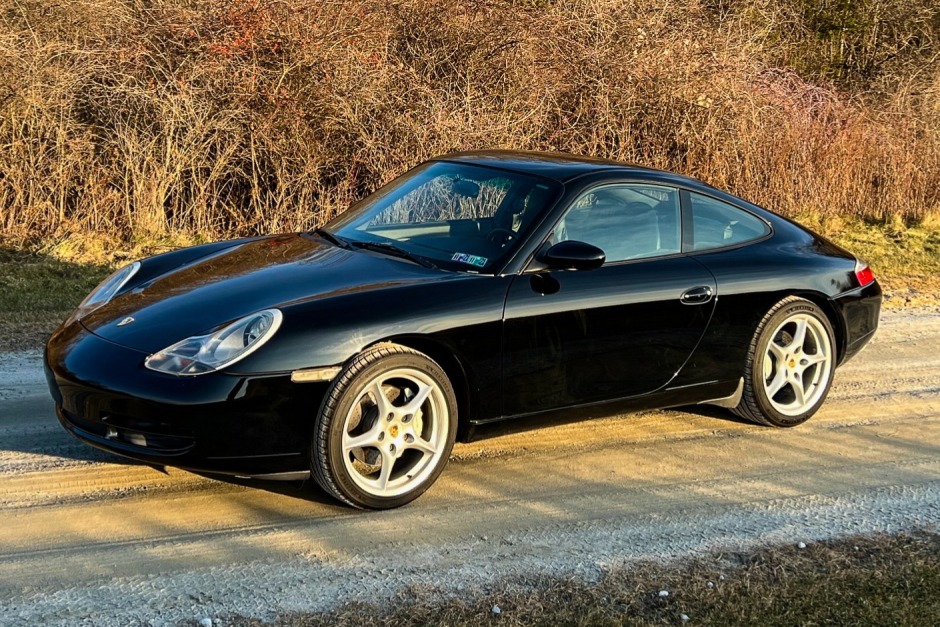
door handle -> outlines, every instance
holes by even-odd
[[[682,293],[680,300],[683,304],[694,305],[706,304],[712,299],[713,291],[711,287],[707,286],[700,286],[698,287],[691,288]]]

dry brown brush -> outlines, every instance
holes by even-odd
[[[375,186],[428,157],[449,151],[494,147],[564,151],[607,156],[687,173],[789,215],[812,213],[914,221],[940,209],[940,46],[940,10],[925,0],[898,25],[891,15],[876,14],[859,33],[820,29],[812,11],[833,1],[568,0],[564,1],[451,0],[0,0],[0,237],[19,244],[55,241],[78,235],[101,234],[122,242],[148,242],[176,234],[208,238],[298,229],[323,222]],[[833,50],[856,46],[862,52],[834,57]]]

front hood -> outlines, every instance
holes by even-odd
[[[179,267],[137,285],[81,320],[83,325],[98,336],[121,345],[148,353],[153,353],[187,337],[207,333],[231,321],[263,309],[285,306],[301,302],[445,277],[449,274],[374,254],[341,249],[314,238],[297,234],[250,241]],[[129,316],[133,321],[119,326]]]

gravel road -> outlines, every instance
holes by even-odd
[[[740,423],[718,408],[649,412],[548,426],[527,422],[515,434],[501,428],[485,440],[456,446],[453,459],[436,486],[414,504],[391,512],[364,513],[337,506],[312,485],[217,480],[169,468],[164,472],[104,454],[73,440],[56,422],[36,353],[0,353],[0,624],[174,624],[179,621],[236,614],[266,618],[295,610],[323,610],[353,599],[380,601],[418,586],[447,594],[497,585],[501,579],[535,573],[595,578],[607,568],[640,559],[668,559],[723,548],[741,549],[772,542],[807,542],[849,534],[936,526],[940,521],[940,310],[886,312],[879,335],[864,353],[838,371],[828,403],[811,422],[795,430],[774,430]]]

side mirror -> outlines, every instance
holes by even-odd
[[[539,260],[546,264],[549,268],[556,269],[583,270],[590,270],[600,267],[606,261],[606,254],[600,248],[581,241],[568,240],[553,245],[539,257]]]

